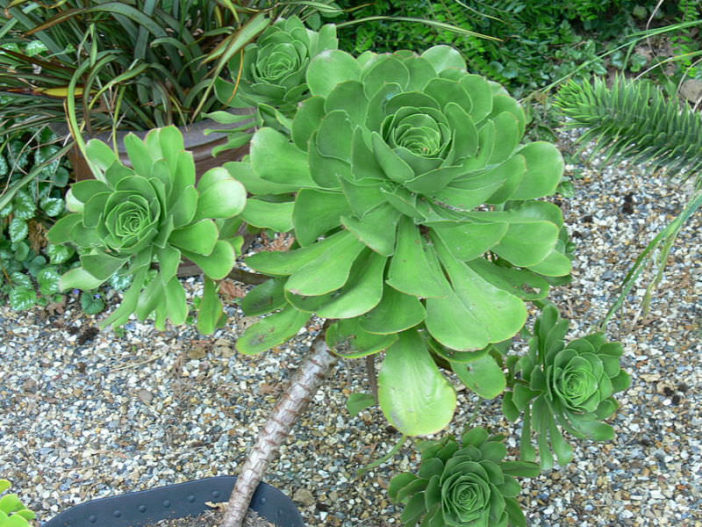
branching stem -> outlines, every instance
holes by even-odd
[[[311,346],[310,353],[294,376],[288,389],[276,406],[261,432],[242,469],[230,498],[221,527],[242,527],[251,500],[268,466],[289,434],[293,426],[303,412],[337,359],[329,351],[324,338],[325,332],[324,327]]]

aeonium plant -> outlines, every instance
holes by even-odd
[[[188,313],[184,289],[177,277],[178,267],[184,257],[198,265],[205,275],[204,295],[200,306],[198,327],[202,333],[211,333],[220,322],[222,309],[214,281],[224,278],[231,271],[236,259],[236,246],[240,238],[229,235],[224,222],[238,214],[244,207],[246,196],[244,187],[223,168],[212,168],[196,183],[193,155],[185,149],[181,132],[174,126],[150,131],[143,141],[131,133],[124,140],[131,166],[124,165],[110,147],[96,139],[87,144],[87,156],[96,170],[96,179],[74,183],[67,196],[67,207],[72,213],[59,220],[47,234],[53,244],[70,243],[80,252],[80,265],[61,276],[60,289],[92,290],[117,273],[131,277],[132,282],[120,305],[102,324],[122,325],[133,312],[142,320],[154,313],[156,327],[163,329],[166,319],[177,325],[184,323]]]
[[[335,24],[325,24],[317,31],[307,28],[299,17],[294,16],[287,19],[280,19],[263,31],[256,41],[249,44],[239,53],[235,54],[228,64],[228,79],[217,77],[214,82],[215,93],[218,99],[225,107],[235,109],[228,111],[216,111],[207,115],[215,121],[227,125],[237,124],[237,128],[222,130],[229,136],[226,145],[216,147],[213,151],[215,155],[228,148],[237,148],[249,142],[252,134],[250,114],[239,115],[242,110],[246,112],[252,108],[256,109],[256,119],[259,124],[266,123],[273,126],[281,126],[278,122],[284,122],[295,112],[297,105],[309,95],[306,79],[307,69],[311,59],[325,50],[335,50],[338,46]]]
[[[465,431],[459,443],[453,436],[447,436],[440,440],[425,441],[417,445],[422,457],[417,475],[407,472],[396,475],[390,482],[388,492],[392,500],[406,505],[401,518],[402,523],[407,526],[414,526],[421,521],[423,527],[504,527],[511,526],[526,527],[527,523],[516,498],[521,488],[514,476],[531,477],[539,474],[539,467],[535,463],[519,461],[502,461],[507,452],[502,436],[492,436],[483,428],[474,428]]]
[[[0,527],[30,527],[30,521],[36,517],[35,513],[24,505],[17,494],[5,492],[11,487],[10,481],[4,479],[0,479]]]
[[[357,59],[341,51],[326,51],[311,60],[306,79],[312,96],[301,104],[286,133],[267,126],[255,132],[249,161],[226,165],[253,195],[241,216],[252,225],[294,232],[296,244],[290,252],[263,252],[246,259],[247,266],[275,278],[255,289],[242,305],[248,314],[275,313],[244,333],[237,346],[244,354],[261,352],[293,336],[314,314],[335,321],[326,333],[329,346],[350,358],[386,351],[379,377],[379,403],[391,424],[407,435],[435,433],[450,423],[456,403],[454,389],[435,365],[439,356],[459,377],[485,397],[495,397],[504,389],[505,379],[488,346],[510,339],[523,327],[527,315],[524,300],[543,297],[549,288],[547,278],[568,275],[571,269],[561,236],[564,218],[556,205],[535,199],[554,193],[562,174],[563,160],[555,146],[542,142],[521,144],[525,120],[522,108],[498,85],[468,72],[457,50],[439,45],[419,55],[407,52],[383,55],[367,53]],[[473,382],[478,374],[487,382]]]
[[[561,318],[556,306],[547,305],[535,323],[528,354],[519,359],[515,369],[520,375],[515,381],[511,391],[504,393],[503,408],[506,417],[514,422],[521,413],[524,413],[521,446],[522,458],[529,460],[536,459],[536,451],[531,444],[532,428],[538,439],[538,449],[541,467],[546,470],[553,466],[552,448],[560,464],[567,464],[572,458],[572,447],[565,441],[562,430],[576,437],[597,440],[611,440],[614,436],[613,427],[602,421],[613,415],[619,406],[612,395],[626,389],[630,383],[630,375],[620,368],[620,358],[623,352],[622,345],[617,342],[609,342],[601,332],[566,342],[564,338],[568,329],[568,321]]]
[[[286,114],[294,112],[295,106],[307,95],[306,75],[307,67],[311,59],[322,51],[338,48],[336,28],[333,24],[323,25],[318,32],[307,28],[297,15],[286,19],[280,19],[264,31],[255,42],[248,45],[231,59],[228,65],[230,81],[220,77],[215,80],[216,95],[223,104],[233,107],[256,106],[262,104],[269,105]]]
[[[200,266],[206,277],[198,324],[202,332],[215,330],[223,316],[215,281],[227,275],[234,264],[237,222],[295,235],[291,251],[258,253],[245,260],[251,268],[271,278],[251,290],[241,304],[247,315],[266,317],[243,333],[236,344],[241,353],[256,354],[288,341],[315,315],[327,319],[241,470],[221,526],[241,527],[252,496],[272,458],[337,358],[383,357],[374,395],[389,422],[407,437],[438,433],[451,422],[456,405],[455,378],[484,398],[494,398],[506,388],[504,351],[510,339],[522,329],[527,318],[526,301],[544,299],[552,282],[571,273],[562,214],[556,206],[540,199],[555,192],[563,171],[562,157],[553,145],[542,142],[522,144],[525,120],[522,108],[499,85],[468,72],[460,53],[441,45],[419,55],[408,52],[381,55],[366,53],[357,58],[332,48],[310,58],[304,77],[309,94],[288,118],[275,108],[275,125],[261,128],[253,136],[250,158],[207,172],[196,185],[191,161],[175,128],[152,131],[143,142],[132,136],[126,140],[132,168],[122,165],[106,145],[92,141],[86,149],[98,181],[77,183],[67,198],[72,215],[53,227],[52,242],[73,242],[81,255],[81,266],[64,275],[62,286],[92,289],[118,271],[134,276],[122,304],[105,322],[120,325],[134,311],[141,319],[155,312],[157,327],[185,321],[184,294],[175,273],[184,256]],[[423,525],[519,525],[521,516],[513,499],[518,489],[510,476],[533,472],[534,464],[508,465],[498,439],[471,431],[459,445],[451,438],[428,448],[417,479],[404,476],[395,483],[398,501],[407,500],[406,524],[422,518]],[[553,385],[548,397],[568,392],[586,410],[592,403],[575,395],[579,388],[567,380]],[[546,375],[564,379],[560,372],[581,364],[564,355]]]
[[[562,215],[557,206],[537,199],[554,193],[563,173],[563,158],[553,145],[542,142],[522,144],[525,121],[523,108],[497,84],[467,72],[461,54],[446,46],[436,46],[419,55],[407,51],[381,55],[366,53],[357,58],[338,50],[325,50],[310,61],[305,78],[311,95],[301,103],[293,117],[255,131],[248,160],[224,165],[251,193],[241,217],[252,226],[294,233],[295,244],[289,252],[261,252],[246,259],[247,266],[273,278],[253,289],[241,303],[246,315],[269,315],[241,335],[236,346],[241,353],[260,353],[290,339],[315,315],[328,319],[324,329],[243,467],[223,525],[237,526],[270,458],[337,355],[352,358],[384,354],[378,378],[377,400],[388,421],[406,436],[433,434],[450,424],[456,405],[455,387],[439,365],[451,370],[463,383],[487,399],[500,395],[506,384],[498,345],[518,333],[527,319],[525,300],[544,298],[551,278],[567,276],[571,267],[564,240]]]

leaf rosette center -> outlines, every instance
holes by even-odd
[[[468,523],[477,521],[489,514],[491,490],[487,477],[480,474],[486,472],[477,462],[466,462],[456,468],[457,472],[445,476],[441,483],[441,504],[447,525],[464,525]]]
[[[161,209],[158,200],[153,196],[134,195],[128,192],[114,192],[107,201],[103,213],[105,218],[104,227],[106,231],[104,238],[105,244],[112,249],[121,253],[132,253],[140,250],[149,243],[157,235]]]
[[[412,166],[421,160],[433,160],[432,168],[438,167],[451,147],[452,141],[452,135],[448,121],[441,112],[433,108],[424,108],[402,107],[394,114],[386,117],[381,127],[383,139],[401,157]]]

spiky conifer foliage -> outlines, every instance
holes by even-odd
[[[636,163],[649,161],[659,167],[665,167],[685,178],[702,169],[702,113],[668,98],[657,88],[647,81],[635,81],[617,77],[610,88],[603,79],[596,78],[593,83],[581,83],[570,81],[561,89],[556,98],[556,104],[564,114],[573,120],[567,125],[572,128],[587,128],[580,140],[584,142],[595,141],[596,149],[604,151],[609,158],[626,158]],[[698,175],[695,183],[699,189],[702,185],[702,176]]]

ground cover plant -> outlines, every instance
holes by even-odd
[[[301,102],[293,107],[266,83],[242,76],[242,96],[257,102],[273,117],[253,134],[250,157],[209,171],[196,184],[190,158],[175,127],[154,130],[142,141],[131,135],[126,141],[132,168],[124,166],[108,145],[92,139],[84,148],[97,179],[74,184],[66,199],[71,213],[53,226],[48,239],[76,247],[81,264],[62,276],[61,287],[92,290],[119,270],[133,279],[119,308],[102,323],[120,325],[134,312],[141,320],[153,315],[158,326],[187,321],[185,297],[175,272],[183,256],[197,263],[206,275],[197,324],[202,333],[212,333],[223,321],[217,283],[231,271],[239,242],[235,232],[241,220],[256,228],[295,235],[295,243],[288,252],[262,252],[246,259],[247,266],[270,278],[253,289],[241,304],[247,316],[267,315],[238,337],[239,352],[256,355],[289,340],[316,314],[327,321],[240,473],[223,526],[239,526],[266,466],[335,360],[382,356],[377,392],[356,397],[356,407],[378,403],[389,423],[409,437],[438,433],[452,421],[456,404],[455,383],[460,382],[487,400],[513,391],[506,413],[525,412],[539,438],[539,462],[549,468],[552,447],[561,462],[569,460],[555,424],[589,437],[608,439],[610,429],[599,423],[616,409],[612,394],[626,386],[626,374],[620,372],[618,348],[598,335],[563,344],[566,326],[552,306],[545,309],[529,356],[520,358],[509,351],[511,339],[525,329],[528,301],[542,308],[550,287],[568,278],[570,245],[559,207],[540,199],[553,194],[561,181],[564,161],[555,146],[541,141],[524,143],[525,112],[501,85],[469,72],[464,58],[450,46],[434,46],[422,52],[364,53],[356,57],[327,44],[310,53],[309,42],[321,41],[294,21],[283,22],[265,47],[244,50],[252,65],[260,53],[261,66],[275,64],[276,79],[289,79],[300,88]],[[419,476],[397,476],[391,495],[406,504],[405,523],[429,525],[525,525],[516,500],[519,488],[512,476],[532,476],[540,470],[533,454],[520,461],[506,461],[500,438],[479,429],[466,432],[460,445],[452,437],[425,445]],[[522,451],[529,452],[530,436],[525,434]]]
[[[30,527],[29,521],[35,518],[35,513],[25,506],[16,494],[6,492],[10,487],[10,482],[0,478],[0,527]]]
[[[37,305],[45,306],[61,300],[58,283],[60,275],[74,259],[75,251],[69,247],[46,243],[45,233],[65,211],[63,195],[68,184],[70,166],[54,158],[60,147],[56,144],[56,138],[48,128],[38,133],[15,133],[0,148],[0,177],[2,205],[0,211],[0,293],[14,309],[25,310]],[[32,184],[18,188],[18,183],[36,167],[40,167]]]

